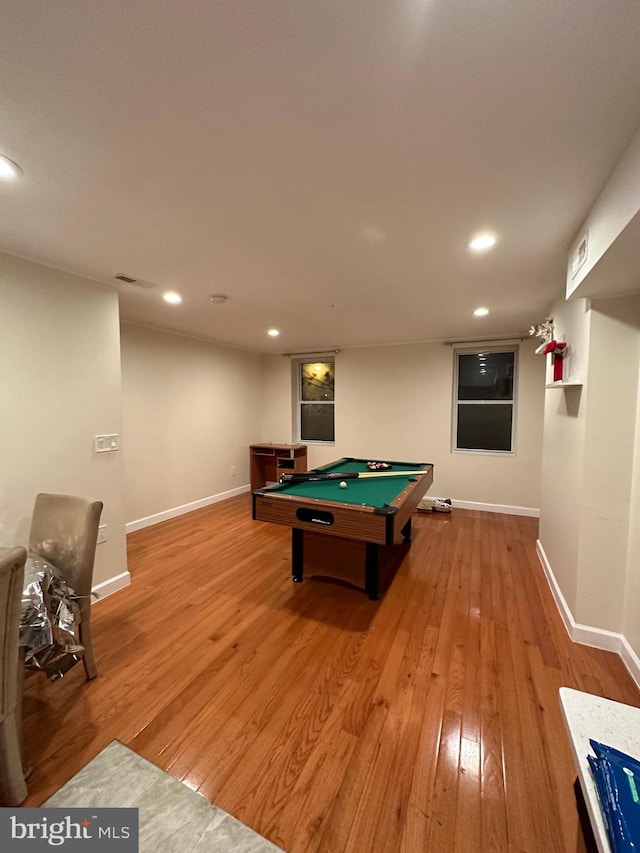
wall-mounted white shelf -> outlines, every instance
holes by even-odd
[[[570,377],[566,380],[548,383],[544,384],[546,389],[555,388],[562,388],[580,386],[584,385],[584,375],[581,373]]]

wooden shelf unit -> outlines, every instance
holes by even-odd
[[[307,446],[302,444],[268,444],[255,444],[250,446],[250,478],[252,491],[261,488],[269,482],[277,482],[281,474],[285,473],[303,471],[307,471]]]

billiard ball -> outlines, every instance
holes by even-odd
[[[341,481],[339,484],[340,488],[347,488],[347,482],[345,481]]]

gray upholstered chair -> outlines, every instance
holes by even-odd
[[[7,806],[17,806],[27,797],[27,788],[24,778],[21,756],[21,735],[18,720],[18,691],[22,689],[21,666],[19,662],[19,636],[21,603],[27,550],[16,546],[0,557],[0,611],[3,623],[0,629],[0,689],[0,778]]]
[[[87,679],[93,679],[97,674],[91,635],[91,589],[99,523],[103,506],[103,502],[77,496],[41,493],[36,498],[31,525],[29,551],[39,555],[58,568],[79,598],[80,622],[78,631],[80,644],[84,646],[83,660]]]

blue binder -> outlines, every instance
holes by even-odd
[[[589,741],[596,756],[587,756],[597,790],[601,808],[611,847],[614,853],[640,853],[640,762],[625,753],[593,740]]]

